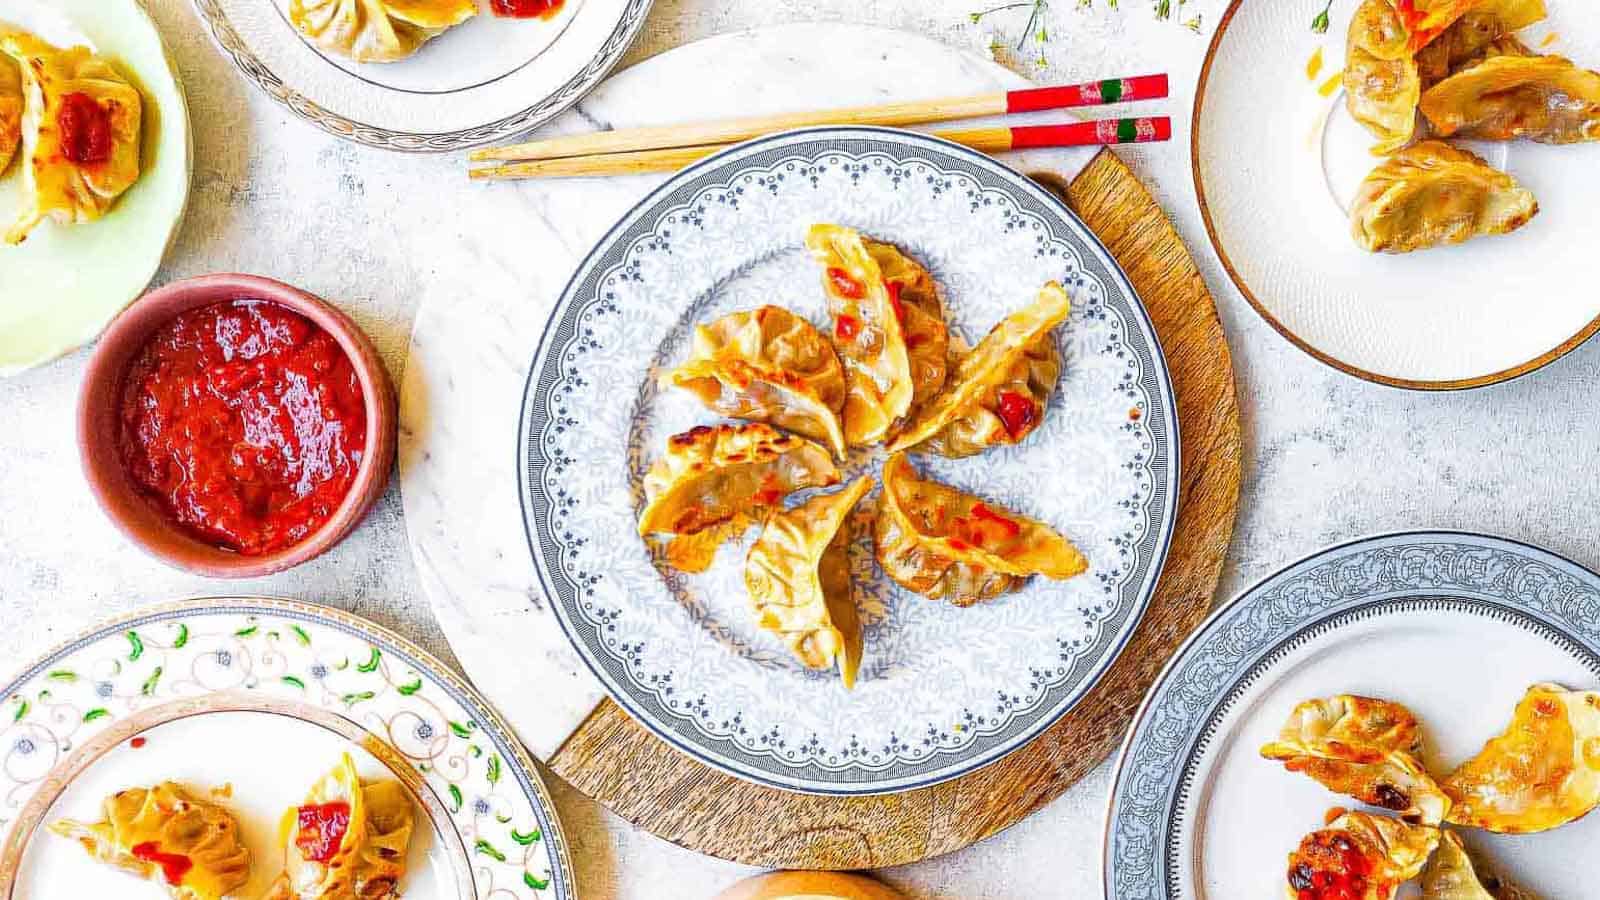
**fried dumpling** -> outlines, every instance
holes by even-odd
[[[398,896],[398,885],[404,876],[407,852],[415,824],[415,809],[404,787],[396,779],[362,784],[351,757],[345,753],[337,765],[310,787],[303,804],[286,811],[280,831],[285,854],[285,869],[263,900],[390,900]]]
[[[1422,96],[1421,109],[1437,134],[1442,136],[1500,141],[1525,138],[1544,143],[1561,144],[1600,140],[1600,73],[1583,69],[1561,56],[1492,56],[1443,80]]]
[[[1348,52],[1343,77],[1349,113],[1379,140],[1372,150],[1375,155],[1388,154],[1408,144],[1416,133],[1416,113],[1422,92],[1422,83],[1416,60],[1410,57],[1394,60],[1381,59],[1352,44]],[[1380,3],[1384,0],[1367,0]]]
[[[1461,17],[1437,39],[1418,52],[1417,59],[1424,91],[1466,66],[1496,55],[1534,55],[1531,51],[1514,36],[1515,32],[1547,17],[1544,0],[1480,0],[1477,6]]]
[[[847,443],[856,447],[881,441],[913,405],[915,388],[905,336],[882,270],[858,232],[841,226],[815,224],[809,231],[805,243],[824,270],[823,283],[834,325],[833,337],[845,365],[847,380],[844,425]]]
[[[415,809],[406,788],[398,780],[386,780],[362,785],[362,793],[366,819],[365,838],[356,855],[354,884],[355,896],[364,900],[388,900],[399,895],[398,887],[405,874],[407,853],[415,826]]]
[[[886,575],[906,588],[933,599],[944,599],[962,608],[1016,589],[1029,577],[1037,574],[1061,581],[1086,571],[1087,560],[1068,540],[1043,523],[985,503],[981,499],[936,482],[921,479],[904,454],[895,454],[885,463],[882,473],[883,494],[875,526],[876,556]]]
[[[240,839],[238,824],[231,814],[218,804],[195,796],[175,783],[165,782],[150,788],[130,788],[104,800],[104,821],[90,825],[65,818],[48,826],[53,833],[78,841],[96,860],[165,886],[169,895],[177,900],[216,900],[242,887],[249,879],[251,862],[249,852]]]
[[[846,688],[853,687],[864,649],[860,619],[852,594],[847,549],[850,539],[849,516],[856,505],[872,486],[871,477],[861,477],[836,493],[816,496],[796,508],[772,513],[748,556],[744,573],[749,601],[759,626],[778,635],[804,665],[815,670],[836,666]]]
[[[82,224],[102,218],[140,176],[142,101],[139,92],[106,61],[82,46],[61,50],[23,33],[9,33],[0,38],[0,48],[20,65],[24,99],[21,127],[24,207],[18,219],[5,235],[6,243],[19,244],[46,216],[63,225]]]
[[[409,57],[430,39],[476,15],[478,11],[474,0],[290,0],[289,9],[290,20],[296,29],[322,49],[361,62],[391,62]]]
[[[16,61],[8,55],[0,53],[0,174],[5,173],[22,140],[22,118],[24,107],[24,95],[20,69]]]
[[[890,295],[891,305],[899,322],[906,345],[913,386],[912,410],[917,409],[944,388],[949,374],[950,341],[943,308],[936,283],[926,268],[893,245],[863,237],[866,249],[879,266]]]
[[[1061,359],[1052,331],[1070,314],[1069,296],[1057,282],[1048,282],[1033,304],[1005,318],[958,364],[950,388],[921,410],[888,447],[891,453],[915,447],[953,457],[966,457],[994,446],[1020,443],[1042,422],[1050,394],[1060,377]]]
[[[1350,810],[1339,815],[1324,828],[1307,835],[1289,858],[1287,877],[1287,897],[1291,900],[1393,900],[1397,886],[1417,876],[1441,840],[1439,827],[1412,825],[1390,818]]]
[[[739,425],[701,426],[668,438],[666,452],[644,477],[645,507],[638,522],[641,536],[655,533],[692,534],[733,520],[736,515],[756,517],[764,510],[778,506],[785,496],[799,489],[837,484],[840,476],[827,450],[809,440],[781,433],[762,422]]]
[[[691,391],[711,409],[723,415],[773,424],[824,444],[842,459],[846,451],[841,420],[846,391],[843,369],[831,345],[810,322],[778,306],[764,306],[756,310],[733,313],[696,328],[689,360],[666,375],[665,382]]]
[[[1421,876],[1422,900],[1536,900],[1533,895],[1489,873],[1479,874],[1459,837],[1454,832],[1444,831],[1439,846]]]
[[[1476,155],[1440,141],[1426,141],[1404,150],[1377,167],[1360,186],[1352,212],[1352,233],[1357,245],[1371,252],[1400,253],[1461,242],[1480,236],[1506,234],[1524,226],[1538,211],[1537,199],[1511,176],[1493,168]]]
[[[1442,787],[1455,803],[1447,818],[1450,823],[1478,827],[1497,833],[1516,834],[1546,831],[1577,820],[1600,805],[1600,692],[1575,692],[1550,683],[1531,686],[1516,709],[1507,731],[1489,741],[1476,757],[1464,763],[1442,781]]]
[[[1283,762],[1290,772],[1302,772],[1331,790],[1357,799],[1364,803],[1401,813],[1410,821],[1436,825],[1442,822],[1451,803],[1418,760],[1421,749],[1417,720],[1405,707],[1391,702],[1349,695],[1306,701],[1295,708],[1278,738],[1260,749],[1264,758]]]

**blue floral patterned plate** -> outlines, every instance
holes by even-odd
[[[1152,326],[1132,287],[1103,246],[1054,196],[988,157],[924,135],[883,129],[809,129],[753,141],[698,164],[667,181],[617,224],[589,255],[560,299],[537,351],[525,395],[518,465],[528,540],[544,589],[570,639],[613,697],[659,737],[705,764],[777,788],[824,794],[887,794],[954,778],[1004,756],[1048,728],[1089,690],[1125,644],[1150,599],[1168,549],[1178,485],[1178,428],[1168,373]],[[692,326],[730,312],[776,302],[823,326],[827,324],[819,272],[802,244],[808,226],[841,223],[898,245],[927,266],[940,285],[954,331],[973,344],[1002,316],[1032,301],[1042,283],[1056,278],[1073,294],[1074,312],[1057,335],[1066,365],[1041,428],[1022,445],[962,460],[918,460],[924,472],[1057,526],[1085,552],[1090,571],[1067,582],[1034,579],[1020,592],[965,610],[904,592],[877,572],[864,522],[858,522],[851,564],[867,636],[859,683],[848,692],[832,674],[807,671],[748,612],[742,574],[745,545],[723,548],[710,572],[688,576],[666,566],[636,534],[643,476],[671,434],[718,420],[685,392],[658,388],[656,376],[685,356]],[[877,471],[882,454],[868,451],[851,458],[847,475]]]
[[[125,788],[173,779],[195,791],[223,789],[254,861],[251,880],[236,896],[261,897],[283,866],[277,826],[284,809],[300,804],[309,785],[350,752],[365,779],[398,779],[410,789],[418,815],[402,892],[410,900],[571,900],[575,897],[571,863],[549,794],[522,747],[493,710],[443,664],[398,636],[350,614],[294,601],[216,598],[155,607],[100,625],[31,664],[0,696],[0,897],[71,898],[133,895],[138,886],[128,875],[93,862],[75,842],[49,834],[42,826],[64,816],[97,822],[103,798]]]
[[[1306,834],[1323,826],[1328,809],[1354,803],[1259,757],[1259,747],[1276,737],[1295,705],[1307,699],[1347,693],[1400,701],[1417,715],[1425,737],[1424,765],[1437,776],[1449,772],[1504,729],[1528,686],[1553,681],[1579,691],[1600,688],[1600,576],[1551,553],[1509,540],[1467,533],[1417,532],[1364,539],[1323,551],[1275,573],[1215,613],[1182,647],[1155,683],[1135,720],[1118,762],[1109,809],[1103,871],[1106,900],[1190,900],[1285,896],[1288,855]],[[1600,837],[1600,816],[1532,837],[1466,832],[1462,836],[1496,872],[1545,897],[1590,896],[1594,890],[1587,860]]]

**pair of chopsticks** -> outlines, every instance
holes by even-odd
[[[751,117],[698,124],[649,127],[566,136],[471,152],[469,161],[493,164],[468,170],[473,180],[620,175],[674,171],[742,141],[795,128],[823,125],[902,126],[1050,110],[1088,107],[1165,98],[1169,91],[1168,75],[1161,74],[945,99]],[[987,154],[1036,148],[1135,143],[1170,140],[1171,119],[1163,116],[1075,122],[1061,125],[1034,125],[939,131],[932,134]]]

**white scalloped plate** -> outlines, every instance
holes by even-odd
[[[9,24],[25,28],[58,45],[84,44],[104,54],[133,79],[145,99],[142,177],[100,221],[70,228],[42,222],[21,246],[0,245],[0,376],[13,375],[56,358],[96,338],[107,323],[144,291],[176,234],[188,200],[192,160],[188,112],[182,88],[153,21],[137,0],[8,0],[0,9],[0,30]],[[0,219],[8,223],[20,205],[19,160],[0,175]]]
[[[76,844],[47,833],[42,826],[63,816],[97,822],[102,798],[124,788],[173,779],[198,791],[225,787],[254,863],[251,880],[237,896],[260,897],[282,867],[276,826],[284,809],[298,804],[308,786],[348,751],[366,778],[398,778],[409,788],[418,811],[418,826],[401,891],[408,900],[571,900],[575,895],[571,864],[551,799],[532,763],[495,712],[441,663],[398,636],[349,614],[298,602],[257,598],[209,598],[147,609],[96,627],[31,664],[0,696],[0,897],[17,900],[73,900],[94,896],[160,896],[159,889],[92,862]]]
[[[1380,160],[1369,155],[1372,138],[1346,113],[1343,92],[1321,97],[1317,85],[1343,67],[1346,27],[1360,0],[1333,0],[1329,34],[1313,34],[1306,4],[1234,1],[1215,34],[1197,94],[1192,136],[1194,179],[1209,235],[1232,279],[1257,311],[1285,337],[1324,363],[1367,380],[1416,389],[1456,389],[1493,384],[1539,368],[1575,348],[1600,328],[1600,295],[1591,276],[1595,231],[1593,212],[1600,204],[1600,143],[1553,147],[1527,142],[1468,145],[1522,181],[1541,201],[1541,214],[1513,235],[1475,240],[1463,245],[1402,255],[1375,255],[1359,249],[1350,237],[1347,210],[1362,179]],[[1589,68],[1600,68],[1600,24],[1585,0],[1549,0],[1550,18],[1521,34],[1538,52],[1564,54]],[[1315,80],[1305,77],[1308,61],[1320,46],[1326,62]]]
[[[257,86],[301,118],[339,136],[384,149],[433,152],[457,150],[488,143],[534,128],[559,114],[593,88],[618,61],[641,26],[653,0],[568,0],[554,18],[522,20],[496,17],[489,11],[488,0],[479,0],[480,14],[425,43],[413,56],[391,63],[358,63],[320,49],[290,25],[287,0],[193,0],[219,45]]]

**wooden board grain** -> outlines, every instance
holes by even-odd
[[[709,769],[659,741],[610,700],[601,704],[549,761],[557,774],[628,821],[680,846],[728,860],[772,868],[855,869],[904,864],[956,850],[990,836],[1052,801],[1115,750],[1144,694],[1160,669],[1210,608],[1236,517],[1241,464],[1241,438],[1231,358],[1212,300],[1183,242],[1147,190],[1115,155],[1105,150],[1068,186],[1046,173],[1034,176],[1064,197],[1120,262],[1147,307],[1160,337],[1176,391],[1182,448],[1181,500],[1172,547],[1156,595],[1129,645],[1093,691],[1049,731],[1012,755],[958,780],[897,795],[859,798],[808,797],[751,784]]]

